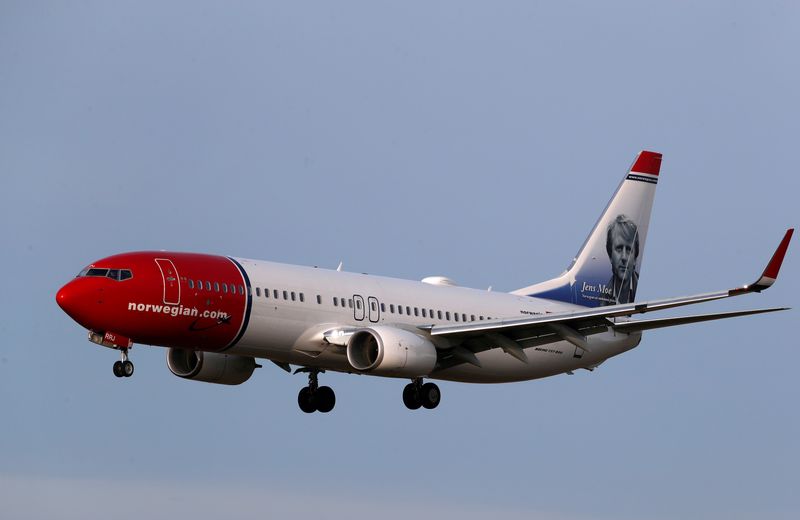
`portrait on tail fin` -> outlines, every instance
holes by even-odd
[[[639,257],[640,244],[637,224],[623,214],[619,214],[608,227],[606,243],[606,249],[611,266],[611,276],[607,285],[605,306],[623,303],[630,303],[634,301],[639,277],[637,262]]]

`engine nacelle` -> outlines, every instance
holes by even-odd
[[[251,357],[238,356],[219,353],[212,353],[174,348],[169,348],[167,354],[167,364],[170,371],[175,375],[182,378],[219,384],[236,385],[243,383],[250,378],[256,366],[255,359]]]
[[[426,376],[434,369],[437,359],[436,349],[433,343],[420,335],[401,329],[385,326],[376,326],[357,330],[350,338],[347,345],[347,358],[352,367],[360,371],[383,375],[414,377]]]

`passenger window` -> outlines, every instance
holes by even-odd
[[[480,321],[483,321],[484,320],[484,316],[480,315],[479,318]]]
[[[228,288],[227,283],[222,283],[222,287],[223,293],[228,293]]]
[[[475,315],[471,315],[471,321],[474,322],[475,320]]]
[[[197,280],[196,283],[197,288],[200,290],[204,289],[203,288],[203,282],[201,280]]]
[[[360,300],[356,300],[356,308],[359,310],[361,310],[362,307],[361,302]]]
[[[398,308],[398,314],[403,314],[403,306],[399,305],[398,304],[397,310]]]
[[[371,309],[373,312],[377,311],[377,305],[373,300],[370,304]]]
[[[438,319],[441,320],[442,318],[442,311],[440,310],[437,311],[438,317]]]
[[[206,290],[211,291],[211,285],[210,281],[206,281],[205,284]]]
[[[274,291],[273,289],[273,295],[274,299],[278,299],[279,297],[279,292],[276,288]]]
[[[451,319],[450,314],[450,312],[448,311],[445,312],[446,318],[446,320],[450,321],[449,320]]]
[[[216,292],[220,292],[220,287],[218,282],[215,282],[214,285],[214,291]]]
[[[427,317],[426,309],[423,308],[422,311],[422,317]]]
[[[288,291],[284,290],[283,293],[283,298],[284,300],[288,300]]]
[[[302,293],[299,293],[299,298],[300,302],[304,302],[304,293],[300,292]]]
[[[429,309],[429,315],[431,319],[432,317],[432,320],[435,316],[434,311],[433,309]]]
[[[466,322],[467,320],[466,314],[463,314],[462,312],[462,321]]]
[[[416,307],[414,307],[414,316],[419,316],[419,309]]]
[[[406,314],[410,316],[411,314],[410,306],[406,306]]]
[[[333,297],[333,304],[334,306],[338,306],[338,299],[337,297]]]
[[[191,289],[195,288],[194,287],[194,283],[192,279],[188,279],[188,287]]]
[[[454,313],[454,317],[456,322],[460,321],[459,320],[459,315],[458,313]]]
[[[244,287],[241,285],[238,286],[239,290],[239,294],[241,295],[244,295]]]
[[[292,301],[296,301],[296,294],[293,290],[290,294],[291,294],[291,299]]]
[[[321,295],[317,295],[316,298],[318,304],[322,304],[322,300]]]
[[[395,312],[395,309],[394,304],[390,304],[390,312],[393,313]]]
[[[353,307],[353,301],[352,299],[348,299],[348,307],[352,309]]]
[[[256,296],[259,297],[261,296],[261,291],[259,287],[256,287]]]
[[[380,306],[381,307],[381,311],[385,313],[386,312],[386,308],[385,303],[381,303]]]

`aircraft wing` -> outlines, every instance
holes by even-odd
[[[686,316],[645,320],[633,320],[621,323],[614,323],[613,330],[621,332],[628,333],[694,323],[743,316],[774,312],[790,309],[785,307],[772,308],[748,310]]]
[[[522,361],[528,361],[523,348],[561,340],[565,340],[588,352],[591,351],[585,336],[604,332],[611,328],[624,333],[739,316],[784,310],[783,308],[763,309],[654,320],[635,320],[615,322],[617,318],[721,299],[764,290],[770,287],[776,280],[794,230],[789,228],[761,275],[754,283],[723,291],[666,299],[593,308],[571,312],[552,313],[529,317],[466,323],[457,325],[435,325],[424,328],[433,336],[453,340],[455,363],[447,363],[451,366],[463,362],[478,364],[474,353],[492,348],[500,348]]]

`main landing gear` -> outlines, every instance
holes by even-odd
[[[441,399],[441,393],[437,385],[433,383],[423,383],[421,378],[415,378],[410,384],[406,385],[403,391],[403,402],[408,409],[415,410],[421,407],[428,409],[433,409],[437,407]]]
[[[132,362],[128,359],[128,348],[120,349],[121,353],[121,360],[117,361],[113,364],[113,372],[115,376],[119,378],[124,377],[129,377],[133,375],[134,371],[134,366]]]
[[[318,386],[318,374],[325,371],[323,370],[308,368],[299,368],[294,372],[308,372],[309,385],[301,389],[298,395],[298,404],[301,410],[306,413],[312,413],[316,411],[323,413],[328,413],[335,407],[335,393],[329,386]]]

